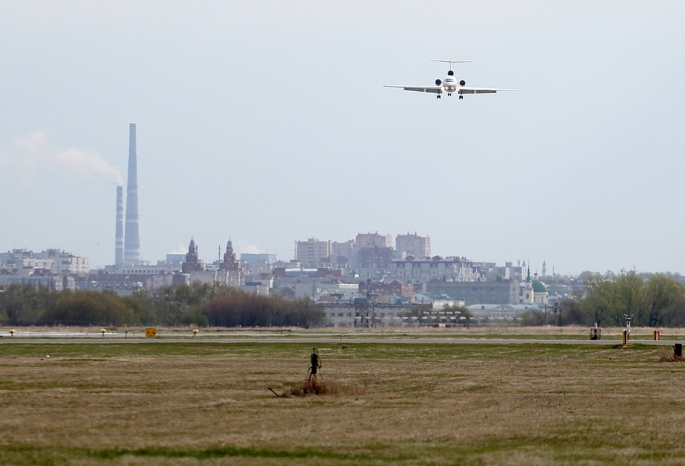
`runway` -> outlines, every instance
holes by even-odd
[[[559,345],[606,346],[613,347],[621,344],[621,340],[613,339],[591,340],[567,339],[515,338],[447,338],[436,337],[432,338],[419,337],[415,338],[379,337],[357,338],[353,337],[345,338],[318,337],[314,336],[306,337],[293,337],[285,336],[281,337],[267,336],[259,338],[249,337],[159,337],[155,338],[133,337],[67,337],[15,337],[0,337],[0,345],[23,344],[51,345],[62,344],[89,344],[98,345],[121,344],[161,344],[165,343],[224,344],[306,344],[329,345],[379,344],[464,345]],[[633,340],[628,345],[644,345],[657,346],[672,345],[678,341],[672,340]]]

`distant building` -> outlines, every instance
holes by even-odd
[[[305,266],[315,267],[320,264],[329,263],[332,252],[332,246],[331,241],[321,241],[316,238],[310,238],[306,241],[296,241],[296,260]]]
[[[30,285],[36,288],[44,287],[51,290],[62,291],[64,288],[65,279],[59,275],[28,275],[24,274],[18,275],[10,275],[0,274],[0,286],[7,288],[12,285]]]
[[[105,266],[104,271],[112,274],[133,275],[143,275],[170,274],[175,272],[178,267],[172,264],[162,263],[158,263],[157,265],[141,264],[136,265],[131,263],[125,263],[120,265],[111,265]]]
[[[355,253],[355,240],[349,240],[345,242],[331,242],[331,264],[341,267],[347,267],[352,263]]]
[[[82,257],[57,249],[48,249],[38,253],[24,249],[14,249],[5,253],[0,253],[0,263],[6,267],[22,268],[27,267],[49,270],[59,274],[87,274],[90,269],[89,258]]]
[[[332,327],[353,327],[361,325],[361,321],[360,306],[352,303],[331,302],[320,304],[327,318],[327,324]],[[378,303],[373,306],[370,317],[373,316],[375,321],[375,327],[379,328],[388,327],[398,327],[405,326],[407,318],[402,316],[409,311],[410,307],[405,305],[380,304]]]
[[[232,245],[232,241],[229,239],[226,247],[226,251],[223,258],[223,262],[220,264],[219,273],[217,277],[217,281],[235,287],[242,286],[244,283],[245,273],[240,263],[237,259]]]
[[[166,258],[165,261],[170,264],[181,264],[185,262],[186,256],[186,254],[180,253],[173,253],[169,254],[166,254]]]
[[[414,287],[410,284],[406,285],[396,280],[389,283],[372,282],[372,283],[363,282],[358,285],[358,290],[360,294],[370,293],[389,296],[410,296],[414,294]]]
[[[276,254],[256,253],[242,253],[240,256],[240,261],[244,266],[246,274],[253,273],[258,273],[262,271],[269,271],[273,269],[274,265],[277,261]]]
[[[394,256],[394,249],[390,246],[385,247],[375,246],[370,247],[362,247],[358,249],[358,266],[360,278],[370,278],[375,279],[380,278],[390,273],[391,268]]]
[[[531,279],[530,273],[530,269],[528,268],[527,276],[525,281],[521,282],[520,287],[519,303],[524,305],[533,304],[544,305],[548,304],[548,300],[549,294],[545,284],[541,281],[537,279],[538,277],[537,273],[535,274],[534,279]]]
[[[205,266],[203,262],[199,260],[198,249],[195,243],[193,238],[191,238],[186,259],[182,266],[182,272],[183,274],[200,271],[205,271]]]
[[[512,280],[499,280],[501,281],[489,282],[484,281],[476,282],[442,281],[429,281],[425,283],[426,293],[443,294],[457,300],[463,301],[467,304],[518,304],[519,292],[519,282]]]
[[[498,277],[502,279],[511,279],[519,281],[525,280],[526,270],[524,266],[518,265],[514,266],[511,262],[505,262],[505,266],[501,267],[496,266],[492,268],[494,273]]]
[[[407,233],[406,235],[397,235],[395,243],[396,259],[402,259],[408,256],[412,256],[419,258],[430,257],[431,253],[431,241],[429,236],[423,237],[416,234],[411,234]]]
[[[433,280],[442,280],[462,282],[473,282],[481,280],[485,278],[476,264],[462,257],[450,257],[444,258],[440,256],[435,256],[431,258],[417,258],[408,255],[405,259],[392,261],[391,276],[403,282],[424,283]]]
[[[87,274],[90,269],[89,258],[81,257],[56,249],[49,249],[40,254],[45,254],[49,258],[53,258],[55,262],[54,270],[58,273],[81,274]]]
[[[389,235],[380,235],[376,232],[377,233],[357,234],[355,244],[358,249],[364,248],[383,247],[392,247],[392,236],[388,234]]]
[[[541,311],[545,308],[534,304],[529,305],[519,304],[473,304],[475,305],[466,306],[476,319],[488,318],[496,321],[499,320],[513,320],[521,316],[521,314],[532,311]]]

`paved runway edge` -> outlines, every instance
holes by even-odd
[[[177,338],[127,338],[33,338],[26,337],[22,338],[0,338],[0,345],[11,344],[145,344],[172,343],[211,344],[303,344],[308,343],[332,345],[337,345],[341,344],[341,339],[319,338],[292,338],[288,337],[280,338],[269,337],[261,338],[217,338],[209,339]],[[351,338],[342,340],[342,344],[419,344],[428,345],[432,344],[487,345],[523,345],[527,344],[546,345],[579,345],[602,346],[615,346],[621,344],[621,340],[566,340],[544,339],[513,339],[469,338],[465,339],[453,338]],[[630,346],[639,345],[659,346],[672,345],[678,341],[671,340],[655,341],[651,340],[632,341]]]

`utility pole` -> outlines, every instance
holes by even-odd
[[[624,318],[626,319],[626,339],[629,340],[630,340],[631,327],[631,320],[633,316],[633,314],[624,314]]]

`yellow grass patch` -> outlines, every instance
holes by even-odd
[[[679,435],[673,435],[685,421],[685,396],[680,388],[684,374],[681,365],[660,364],[658,348],[635,346],[627,349],[554,345],[412,345],[351,344],[342,352],[336,343],[320,348],[323,366],[320,382],[327,384],[328,391],[320,395],[298,396],[309,363],[310,344],[227,344],[198,342],[101,345],[0,345],[0,464],[98,463],[131,464],[544,464],[556,463],[615,464],[684,463],[685,449]],[[277,398],[267,388],[291,397]]]

